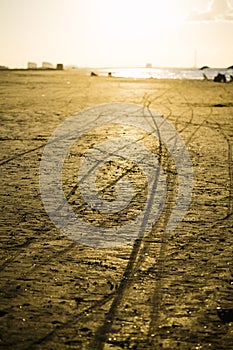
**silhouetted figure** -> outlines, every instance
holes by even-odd
[[[95,77],[99,75],[93,72],[92,71],[90,75],[92,76],[96,76]]]
[[[203,79],[205,80],[209,80],[209,79],[205,73],[203,73]]]
[[[108,72],[108,76],[111,77],[112,77],[112,72]]]
[[[218,75],[214,77],[214,82],[226,83],[226,78],[224,74],[218,73]]]

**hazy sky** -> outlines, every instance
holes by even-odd
[[[225,67],[233,64],[233,0],[0,0],[0,65],[6,65],[12,67],[26,66],[28,61],[33,61],[40,65],[42,61],[48,61],[55,64],[59,62],[81,66],[143,66],[150,61],[155,66],[166,66],[189,67],[194,65],[194,52],[197,52],[197,66],[208,65],[214,67]]]

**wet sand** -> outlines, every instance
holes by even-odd
[[[66,71],[60,72],[0,72],[1,110],[1,253],[0,348],[5,349],[87,349],[91,350],[112,349],[214,349],[230,349],[232,344],[233,282],[232,256],[233,232],[232,224],[233,192],[232,142],[233,138],[233,84],[222,84],[209,81],[145,80],[92,77]],[[69,116],[86,108],[100,104],[114,102],[132,103],[149,107],[165,116],[179,132],[185,143],[192,159],[194,175],[194,186],[191,204],[186,216],[176,229],[169,234],[165,232],[165,223],[174,203],[176,194],[175,179],[169,170],[166,154],[162,155],[162,162],[167,169],[168,191],[167,205],[151,234],[135,242],[117,249],[98,249],[73,242],[56,229],[49,219],[40,197],[39,180],[39,167],[44,147],[54,129]],[[65,168],[64,192],[68,193],[74,187],[73,157]],[[75,204],[75,193],[69,199],[75,210],[80,210]],[[73,154],[82,152],[82,143]]]

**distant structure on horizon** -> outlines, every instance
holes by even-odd
[[[52,63],[43,61],[41,66],[38,66],[37,63],[32,62],[28,62],[27,65],[27,69],[30,70],[60,70],[64,70],[64,66],[63,63],[57,63],[56,65],[56,69],[55,67]]]
[[[57,63],[56,68],[56,70],[63,70],[64,68],[63,64],[61,63]]]
[[[37,63],[29,61],[27,64],[27,68],[10,68],[6,66],[2,65],[0,65],[0,69],[1,71],[10,70],[47,70],[56,70],[60,71],[64,70],[64,64],[62,63],[57,63],[56,66],[49,62],[42,62],[42,66],[38,66]]]
[[[146,66],[146,68],[152,68],[152,63],[147,63]]]
[[[28,62],[27,67],[27,69],[37,69],[37,64],[33,62]]]
[[[42,69],[53,69],[54,68],[53,64],[52,64],[49,62],[42,62]]]

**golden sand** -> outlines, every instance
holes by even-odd
[[[233,118],[233,84],[225,84],[203,81],[105,78],[88,76],[74,72],[22,72],[0,72],[1,106],[1,181],[2,185],[1,212],[2,230],[1,271],[1,333],[0,344],[5,349],[181,349],[230,349],[232,324],[232,244],[233,173],[232,162]],[[167,235],[159,224],[152,239],[114,249],[95,249],[71,241],[54,227],[44,209],[39,191],[39,166],[44,147],[51,134],[67,117],[88,107],[113,102],[131,103],[148,107],[161,114],[171,122],[183,139],[192,159],[194,175],[194,186],[191,204],[186,216],[176,229]],[[72,186],[72,171],[67,176]]]

